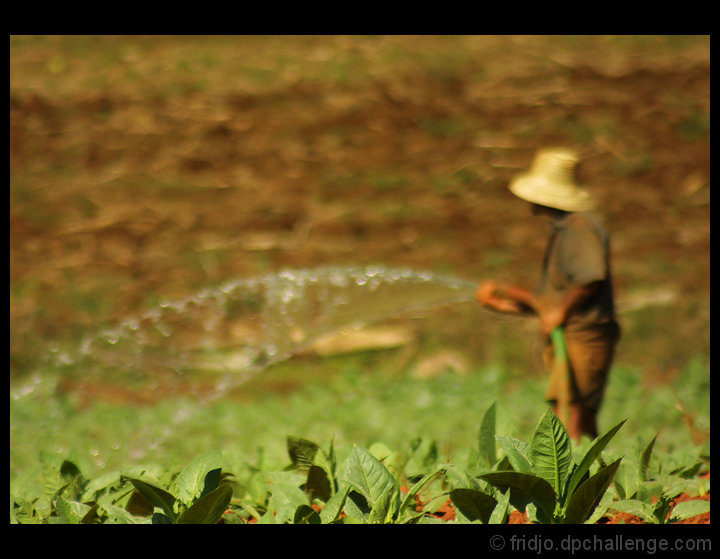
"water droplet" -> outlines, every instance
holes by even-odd
[[[165,337],[170,337],[172,334],[172,330],[168,325],[161,322],[159,322],[155,324],[155,325],[158,331]]]

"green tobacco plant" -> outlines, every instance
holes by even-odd
[[[410,488],[406,493],[402,492],[398,483],[386,467],[366,449],[354,445],[346,464],[346,469],[344,478],[351,488],[348,497],[351,511],[347,514],[354,520],[370,523],[410,523],[418,520],[425,514],[413,510],[415,497],[427,484],[431,482],[443,471],[443,467],[439,467],[425,475]]]
[[[316,444],[304,439],[288,437],[288,450],[294,467],[308,474],[303,488],[310,501],[315,500],[323,503],[320,512],[315,512],[305,503],[299,504],[293,516],[293,522],[326,523],[409,523],[419,520],[425,513],[415,511],[413,506],[416,495],[442,472],[442,468],[436,468],[423,476],[406,492],[402,491],[396,479],[387,467],[367,449],[354,446],[346,460],[344,471],[338,476],[333,446],[327,454]]]
[[[136,478],[128,478],[128,480],[139,494],[143,497],[152,515],[152,523],[167,524],[216,524],[230,503],[233,491],[231,486],[223,482],[223,475],[219,464],[221,455],[218,450],[200,456],[194,460],[180,473],[167,491],[158,486]],[[138,507],[142,512],[142,504]]]
[[[328,452],[323,451],[316,443],[302,438],[288,436],[287,441],[287,449],[294,468],[306,474],[306,481],[301,487],[307,497],[307,502],[301,502],[292,516],[293,523],[333,523],[337,521],[344,506],[347,495],[347,488],[340,492],[336,473],[337,467],[334,444],[330,443]],[[313,509],[311,505],[315,499],[323,503],[322,509],[318,512]]]
[[[622,512],[631,514],[640,518],[645,522],[651,524],[668,524],[678,522],[710,511],[710,502],[705,500],[690,500],[675,504],[674,499],[683,491],[677,489],[663,490],[659,491],[657,495],[646,494],[646,498],[632,499],[615,501],[608,508],[614,512]]]
[[[10,519],[11,523],[59,523],[63,524],[92,523],[96,517],[97,504],[82,502],[81,496],[86,490],[88,481],[74,461],[49,454],[41,451],[39,458],[42,475],[42,482],[28,487],[19,495],[11,495]]]
[[[596,522],[607,510],[630,512],[650,523],[671,523],[708,511],[709,501],[693,500],[675,504],[680,493],[704,495],[709,489],[709,479],[697,475],[702,462],[665,460],[650,463],[655,440],[607,466],[600,455],[625,422],[619,423],[602,436],[575,448],[561,422],[550,410],[539,420],[529,442],[496,434],[496,408],[493,404],[483,416],[475,448],[466,449],[452,461],[441,461],[436,442],[416,438],[398,452],[378,441],[367,449],[359,446],[341,450],[339,458],[332,440],[326,449],[304,438],[286,437],[290,465],[279,471],[268,466],[262,454],[257,466],[234,464],[232,486],[221,468],[226,456],[219,451],[202,454],[178,472],[157,466],[132,466],[88,479],[74,459],[41,452],[36,475],[11,488],[10,523],[122,523],[193,524],[198,523],[325,524],[376,523],[387,524],[452,522],[494,524],[506,523],[512,509],[526,512],[537,523],[575,524]],[[454,516],[439,511],[449,499],[454,506]]]
[[[231,486],[224,482],[227,474],[223,474],[219,466],[221,452],[212,452],[196,458],[168,484],[161,483],[155,474],[144,468],[131,468],[126,476],[117,471],[111,472],[89,481],[72,461],[65,459],[58,465],[58,459],[46,455],[42,489],[25,497],[11,497],[11,523],[56,523],[69,524],[118,523],[165,523],[188,524],[217,523],[229,505],[233,492]]]
[[[704,493],[706,488],[703,482],[696,477],[703,463],[699,461],[673,469],[667,473],[658,470],[651,474],[650,462],[657,436],[653,437],[649,443],[639,451],[637,456],[623,465],[615,481],[615,487],[619,500],[614,501],[609,508],[615,512],[625,512],[641,518],[647,523],[656,524],[666,524],[680,521],[710,511],[710,502],[705,500],[692,500],[674,504],[675,499],[686,491]]]
[[[591,476],[590,468],[607,444],[612,439],[625,421],[619,423],[604,435],[596,439],[578,463],[573,461],[571,440],[563,424],[552,411],[548,410],[539,422],[529,444],[509,437],[495,436],[496,441],[505,453],[505,457],[496,465],[503,469],[481,473],[475,477],[495,489],[499,498],[489,495],[480,488],[459,488],[449,492],[455,506],[469,519],[484,522],[497,521],[507,513],[507,502],[520,511],[528,510],[532,512],[536,521],[542,523],[578,524],[588,521],[607,490],[620,464],[621,458],[606,466],[602,466]],[[490,445],[490,432],[494,427],[495,406],[491,406],[483,419],[480,438],[481,445]],[[490,463],[495,459],[494,450],[480,448],[480,456],[485,456],[485,463]]]

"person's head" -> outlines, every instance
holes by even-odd
[[[530,210],[533,215],[540,216],[544,216],[553,219],[557,218],[569,212],[566,211],[543,205],[530,202]]]
[[[530,170],[514,178],[509,187],[510,191],[518,197],[533,204],[533,213],[548,213],[539,208],[548,208],[565,212],[580,212],[595,209],[597,205],[593,196],[586,190],[575,183],[575,170],[578,160],[577,155],[571,150],[564,148],[548,148],[538,151]]]

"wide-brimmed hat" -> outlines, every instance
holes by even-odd
[[[588,211],[596,208],[597,203],[594,197],[585,189],[575,183],[574,171],[579,158],[573,150],[562,148],[545,148],[538,152],[529,171],[516,177],[509,186],[510,191],[521,199],[537,204],[570,212]]]

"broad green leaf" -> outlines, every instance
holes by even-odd
[[[554,490],[557,497],[561,496],[572,465],[572,455],[571,442],[566,429],[560,420],[551,410],[547,410],[538,424],[530,444],[530,459],[534,474],[546,480]]]
[[[655,508],[653,505],[634,499],[614,501],[609,509],[616,512],[623,512],[637,516],[643,519],[645,522],[655,524],[659,522],[655,516]]]
[[[176,472],[169,472],[167,469],[157,465],[132,465],[121,469],[121,478],[128,479],[140,479],[155,486],[164,487],[168,487]]]
[[[685,465],[669,473],[685,479],[691,480],[696,478],[699,474],[699,472],[703,465],[702,460],[698,460],[694,463],[689,465]]]
[[[492,467],[497,462],[495,433],[496,431],[496,405],[494,402],[484,414],[478,436],[478,452],[481,459],[488,467]]]
[[[80,524],[94,524],[99,519],[98,510],[100,506],[99,503],[94,503],[80,520]]]
[[[347,517],[343,520],[346,522],[348,517],[362,523],[367,521],[370,511],[366,498],[356,491],[352,489],[348,491],[344,506],[344,511]]]
[[[302,486],[307,481],[307,474],[293,469],[287,470],[288,469],[281,471],[269,471],[263,474],[262,478],[264,483],[268,484],[269,489],[272,490],[272,486],[283,483],[292,485],[296,487]]]
[[[224,484],[199,499],[178,517],[177,524],[216,524],[230,503],[233,492],[231,486]]]
[[[82,519],[90,510],[90,506],[79,502],[66,499],[62,495],[57,497],[55,505],[56,514],[61,519],[62,523],[71,524],[78,524]]]
[[[312,502],[313,498],[317,498],[324,502],[328,501],[332,495],[330,482],[324,469],[314,465],[309,468],[308,472],[307,481],[304,487],[305,491],[308,495],[308,499]]]
[[[97,493],[120,482],[121,476],[121,471],[114,471],[113,472],[109,472],[89,481],[83,493],[82,498],[85,502],[93,499]]]
[[[290,436],[288,436],[286,441],[288,453],[293,464],[297,468],[303,471],[308,469],[312,466],[315,455],[320,447],[311,441],[301,438]]]
[[[211,470],[206,474],[203,485],[203,489],[200,496],[202,497],[215,490],[219,487],[223,476],[221,468],[217,468],[212,470]]]
[[[69,480],[62,476],[60,472],[64,460],[59,456],[42,451],[39,451],[39,459],[43,469],[42,478],[43,497],[54,498],[66,486]]]
[[[492,513],[489,520],[488,519],[488,524],[501,524],[505,523],[507,516],[507,511],[509,503],[510,494],[511,490],[509,488],[500,498],[497,502],[497,504]]]
[[[413,502],[414,498],[424,486],[436,478],[437,475],[444,470],[444,467],[440,467],[424,476],[410,488],[408,492],[403,499],[400,506],[400,510],[403,510]]]
[[[617,472],[614,481],[614,486],[620,500],[629,500],[638,499],[638,492],[642,487],[639,480],[637,464],[632,462],[623,462]]]
[[[590,516],[585,522],[585,524],[596,524],[607,514],[608,510],[617,497],[615,493],[607,490]]]
[[[339,491],[328,500],[320,512],[320,518],[323,524],[328,524],[336,521],[339,517],[345,504],[346,498],[350,489],[350,485],[345,485],[344,489]]]
[[[100,507],[107,517],[106,522],[108,524],[134,524],[145,523],[145,520],[134,516],[127,511],[120,507],[108,503],[100,506]]]
[[[295,511],[302,505],[310,504],[305,493],[298,487],[292,484],[280,482],[274,483],[270,486],[271,496],[269,500],[268,511],[274,511],[275,516],[274,523],[285,523],[294,519]]]
[[[602,451],[608,443],[627,420],[623,420],[618,424],[602,436],[595,440],[595,441],[585,454],[569,479],[566,495],[566,500],[571,496],[582,479],[589,470],[592,464],[600,455]]]
[[[662,482],[658,480],[644,482],[639,486],[635,496],[636,499],[646,502],[653,502],[656,498],[658,501],[665,500],[669,500],[666,494],[666,490]]]
[[[468,520],[473,521],[479,520],[484,524],[488,524],[492,514],[498,503],[494,498],[482,492],[473,489],[457,488],[450,491],[450,497],[454,505]]]
[[[450,463],[444,465],[445,475],[445,482],[451,487],[467,487],[482,490],[482,488],[476,477],[466,470],[459,468],[456,464]]]
[[[257,523],[262,525],[267,524],[272,524],[272,525],[283,522],[276,522],[276,517],[275,510],[271,508],[268,508],[264,515],[263,515],[258,519]]]
[[[124,506],[126,510],[135,516],[147,517],[153,515],[154,507],[141,493],[131,486],[131,493],[127,499]],[[110,495],[106,494],[101,496],[97,501],[102,504],[107,502],[115,504],[117,502],[114,495]]]
[[[145,498],[153,507],[157,507],[161,509],[167,517],[174,521],[176,517],[176,513],[174,511],[175,497],[166,491],[141,480],[137,479],[130,479],[130,481],[137,491],[141,493]]]
[[[221,467],[221,462],[222,456],[220,451],[212,451],[199,456],[193,460],[178,476],[173,484],[177,500],[188,506],[195,500],[202,496],[205,486],[206,477],[208,473]]]
[[[34,507],[36,512],[39,517],[44,519],[49,518],[52,513],[52,503],[49,497],[43,496],[44,497],[37,498],[34,502]]]
[[[556,503],[556,495],[551,485],[544,479],[534,475],[511,471],[509,472],[494,472],[483,474],[478,477],[503,491],[511,488],[510,502],[519,510],[523,511],[528,503],[534,503],[546,518],[551,519]]]
[[[672,506],[671,499],[667,497],[663,497],[653,505],[655,509],[654,513],[658,523],[662,524],[666,523],[666,521],[670,513]]]
[[[18,524],[37,523],[33,517],[34,506],[31,502],[25,499],[18,499],[11,496],[10,501],[10,524]]]
[[[620,500],[625,500],[627,497],[626,493],[627,493],[624,487],[618,478],[618,474],[616,474],[616,478],[613,485],[614,485],[615,491],[617,495]]]
[[[323,469],[328,479],[331,495],[335,494],[336,484],[335,478],[336,472],[336,465],[334,447],[331,440],[329,451],[327,453],[321,449],[320,452],[316,453],[313,460],[313,465]]]
[[[394,508],[393,505],[398,496],[399,491],[396,486],[388,485],[379,498],[375,500],[368,518],[368,522],[372,524],[383,524],[389,522],[392,517]]]
[[[375,504],[389,487],[397,490],[397,482],[384,465],[365,449],[355,445],[346,462],[346,469],[345,480],[351,484],[359,493],[365,497],[370,508],[374,508]]]
[[[579,524],[584,522],[589,518],[607,490],[617,470],[622,459],[618,460],[605,467],[600,469],[596,474],[589,478],[580,485],[569,498],[566,508],[563,523],[570,524]]]
[[[710,511],[710,501],[695,499],[693,500],[684,501],[679,503],[674,507],[669,520],[672,521],[678,521],[687,519]]]
[[[638,474],[640,481],[644,482],[648,480],[647,472],[649,463],[657,436],[654,436],[650,442],[643,451],[640,457]]]
[[[313,509],[310,505],[304,504],[297,508],[293,517],[293,524],[320,524],[322,523],[318,512]]]
[[[529,460],[530,447],[527,443],[507,436],[496,436],[496,439],[507,457],[510,464],[515,471],[528,474],[532,474],[532,467]]]

